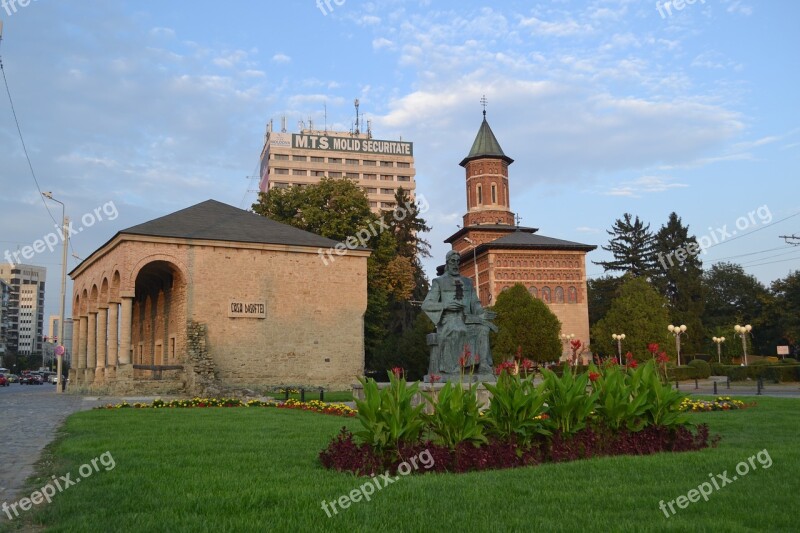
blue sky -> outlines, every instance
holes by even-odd
[[[35,1],[0,11],[4,26],[0,53],[28,151],[42,190],[52,190],[74,220],[113,201],[118,217],[98,221],[73,238],[73,253],[83,258],[121,229],[211,198],[246,208],[253,204],[256,169],[267,122],[285,115],[292,131],[301,119],[321,126],[326,105],[329,128],[350,129],[356,97],[377,138],[413,140],[417,171],[417,190],[428,200],[434,258],[425,263],[430,275],[448,247],[441,241],[456,230],[465,208],[463,169],[457,165],[469,149],[481,121],[480,97],[486,94],[488,119],[505,152],[517,161],[511,166],[512,209],[544,235],[599,245],[608,243],[605,231],[626,211],[640,216],[657,230],[675,210],[696,236],[721,242],[700,256],[706,264],[729,257],[765,283],[786,275],[800,265],[800,249],[785,245],[779,235],[800,233],[800,126],[797,88],[800,74],[800,3],[792,1],[707,0],[659,11],[655,1],[616,0],[531,2],[421,1],[345,2],[318,7],[314,0],[276,1]],[[29,245],[54,229],[28,169],[6,94],[0,94],[0,253]],[[60,254],[44,251],[27,262],[48,266],[47,314],[57,313]],[[602,274],[602,268],[588,263],[589,277]],[[608,259],[598,248],[588,259]],[[60,217],[60,206],[51,203],[52,216]]]

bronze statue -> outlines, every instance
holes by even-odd
[[[464,373],[470,372],[476,368],[477,379],[485,380],[493,376],[493,365],[489,337],[489,330],[497,331],[496,326],[490,321],[495,317],[495,313],[483,309],[471,280],[459,274],[460,254],[452,250],[447,253],[444,274],[434,279],[431,288],[422,305],[422,309],[436,326],[436,333],[429,335],[428,343],[431,347],[428,381],[431,375],[441,375],[445,381],[459,378]]]

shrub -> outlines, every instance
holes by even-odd
[[[551,433],[543,426],[546,415],[545,396],[542,391],[544,385],[534,387],[532,378],[523,378],[503,371],[499,376],[496,384],[487,383],[483,384],[492,395],[492,399],[486,412],[484,420],[489,434],[503,441],[509,442],[520,445],[524,448],[529,447],[537,435],[545,435]]]
[[[695,377],[701,379],[707,379],[711,374],[711,367],[707,361],[700,359],[693,359],[688,366],[695,368]]]
[[[711,371],[711,375],[718,376],[726,376],[725,369],[728,365],[723,364],[714,362],[710,364]]]
[[[424,402],[414,406],[412,401],[418,390],[419,382],[408,387],[405,378],[389,372],[390,385],[380,391],[374,379],[360,379],[364,389],[364,400],[356,400],[358,411],[358,418],[364,429],[356,434],[366,443],[375,449],[381,451],[390,448],[397,449],[401,442],[414,442],[420,439],[425,423],[421,412],[425,406]]]
[[[545,400],[549,408],[548,414],[551,425],[565,435],[570,435],[584,428],[590,414],[594,409],[597,397],[597,392],[587,393],[587,387],[590,376],[586,373],[575,375],[571,372],[565,371],[561,377],[546,369],[543,372],[543,388]]]
[[[640,390],[632,384],[633,380],[637,385],[642,382],[637,376],[643,372],[643,367],[630,371],[622,370],[619,366],[615,365],[606,368],[599,372],[590,371],[589,377],[593,382],[592,386],[598,395],[597,400],[596,413],[609,429],[617,431],[623,428],[633,432],[640,431],[644,426],[646,422],[644,415],[647,409],[647,394],[642,394]],[[632,380],[629,371],[637,379]]]
[[[797,359],[789,357],[785,357],[782,361],[782,363],[787,364],[796,364],[798,363]]]
[[[484,433],[484,425],[481,420],[480,407],[477,397],[477,385],[473,385],[466,389],[459,383],[447,382],[438,393],[436,399],[426,395],[429,402],[434,406],[433,414],[424,416],[430,429],[436,436],[435,442],[444,445],[453,450],[463,442],[471,443],[477,447],[488,442]]]
[[[668,368],[667,375],[669,381],[680,381],[692,379],[696,377],[696,371],[695,367],[682,365],[676,367]]]

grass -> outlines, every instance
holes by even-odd
[[[11,527],[35,527],[38,523],[53,531],[418,531],[454,527],[471,531],[580,531],[797,531],[793,500],[800,471],[800,449],[796,444],[800,415],[800,400],[748,396],[745,401],[757,401],[759,406],[741,411],[692,414],[697,422],[708,422],[713,432],[723,434],[719,448],[697,452],[639,457],[614,457],[504,471],[408,476],[374,494],[372,501],[355,503],[330,519],[321,508],[322,500],[335,500],[367,480],[322,469],[316,456],[343,424],[355,428],[357,421],[312,413],[264,408],[165,410],[98,410],[73,414],[45,454],[39,478],[31,481],[31,490],[43,485],[52,475],[77,474],[78,467],[109,450],[116,463],[114,470],[97,472],[13,523]],[[758,466],[739,479],[667,519],[659,507],[659,500],[670,501],[709,480],[708,473],[735,475],[736,464],[766,448],[774,464],[768,469]]]

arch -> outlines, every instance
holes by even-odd
[[[546,303],[551,303],[551,292],[550,287],[546,286],[541,288],[541,299]]]
[[[569,286],[567,292],[567,303],[573,303],[571,304],[577,303],[577,291],[576,287],[572,286]]]
[[[556,286],[554,292],[554,302],[563,304],[564,302],[564,291],[563,287],[559,286]]]
[[[528,290],[530,294],[533,298],[538,298],[538,291],[537,287],[533,286],[530,286]]]

